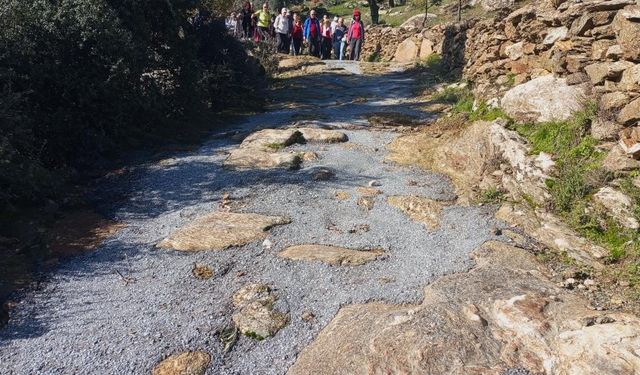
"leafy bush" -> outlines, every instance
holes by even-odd
[[[223,22],[202,16],[198,22],[188,22],[200,3],[196,0],[6,0],[0,13],[0,148],[0,217],[4,223],[19,206],[38,205],[55,196],[68,173],[90,169],[97,163],[132,142],[157,134],[186,130],[194,121],[188,120],[210,109],[246,108],[248,102],[257,103],[264,72],[256,59],[249,56],[243,46],[226,32]]]

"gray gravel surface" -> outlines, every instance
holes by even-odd
[[[95,193],[96,202],[105,213],[128,224],[127,228],[105,242],[98,251],[69,261],[24,294],[7,327],[0,331],[0,357],[2,374],[145,374],[164,356],[187,350],[206,350],[214,358],[208,374],[284,374],[298,354],[332,318],[342,305],[372,301],[396,303],[420,303],[423,286],[440,276],[470,268],[469,253],[493,236],[491,228],[496,226],[491,207],[445,207],[441,229],[431,232],[385,202],[388,195],[420,195],[441,201],[456,198],[447,177],[385,162],[385,146],[399,135],[395,132],[347,129],[349,143],[326,145],[295,145],[293,150],[316,151],[321,157],[297,171],[263,171],[233,172],[222,169],[222,161],[236,145],[228,139],[215,138],[193,153],[178,153],[161,163],[143,165],[127,178],[106,182]],[[239,130],[292,125],[292,117],[306,111],[322,114],[323,119],[311,121],[313,125],[337,126],[357,124],[367,126],[361,116],[371,111],[387,110],[413,114],[423,119],[434,115],[417,111],[410,94],[410,79],[398,71],[382,77],[350,77],[353,88],[336,90],[332,104],[301,110],[280,110],[258,115],[233,128]],[[219,252],[185,253],[155,249],[155,243],[199,215],[218,210],[223,194],[229,193],[240,211],[289,216],[293,223],[270,230],[268,237],[271,247],[256,243]],[[274,337],[260,342],[241,337],[231,352],[223,356],[217,332],[231,323],[231,294],[248,282],[263,282],[272,286],[279,298],[276,307],[290,314],[290,323]],[[387,252],[381,259],[358,267],[338,267],[285,260],[275,255],[287,245],[317,243],[363,249],[382,248]],[[369,212],[356,205],[356,187],[365,186],[374,179],[384,193],[376,197],[374,208]],[[195,279],[190,272],[194,263],[211,265],[216,275],[208,281]],[[308,79],[309,87],[343,79],[350,76],[325,74]],[[314,181],[311,177],[316,168],[331,168],[337,175],[328,181]],[[358,96],[369,96],[376,99],[362,104],[343,105]],[[344,202],[334,198],[336,190],[347,191],[352,197]],[[309,323],[300,318],[305,310],[313,313],[316,319]],[[350,233],[350,229],[366,224],[370,230]],[[357,66],[349,65],[347,72],[358,74]]]

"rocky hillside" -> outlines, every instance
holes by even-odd
[[[529,201],[534,208],[546,208],[562,217],[583,235],[608,249],[607,259],[620,262],[621,271],[629,280],[621,284],[637,284],[638,232],[640,220],[640,68],[640,2],[633,0],[568,0],[541,2],[499,9],[494,17],[423,28],[419,17],[407,21],[399,28],[371,27],[367,52],[385,60],[410,63],[420,61],[419,65],[433,67],[433,62],[443,61],[442,80],[451,73],[467,82],[469,91],[446,88],[439,97],[454,101],[453,113],[490,111],[492,116],[506,118],[502,126],[521,134],[509,135],[493,128],[482,140],[488,149],[501,151],[494,158],[512,161],[511,167],[496,170],[484,159],[484,167],[469,174],[477,177],[473,189],[478,191],[501,190],[512,199]],[[480,127],[477,132],[466,130],[456,149],[451,150],[450,141],[444,147],[452,164],[442,170],[450,175],[463,168],[456,161],[467,156],[462,150],[473,152],[477,149],[469,145],[487,130]],[[428,167],[448,163],[423,153],[414,161],[432,160]],[[523,146],[504,147],[504,139],[510,139]]]

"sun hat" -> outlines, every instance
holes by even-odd
[[[355,9],[353,13],[353,16],[360,16],[360,11],[357,9]]]

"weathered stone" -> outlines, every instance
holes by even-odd
[[[222,250],[234,246],[240,246],[265,238],[267,230],[276,225],[290,224],[289,218],[248,213],[215,212],[197,219],[172,233],[169,237],[160,242],[157,246],[161,248],[185,251]]]
[[[619,143],[623,151],[628,155],[636,159],[640,159],[640,126],[637,127],[629,128],[623,130],[619,135],[620,139]]]
[[[337,200],[344,201],[350,199],[350,194],[344,191],[336,191],[335,196]]]
[[[173,355],[162,361],[151,371],[151,375],[204,375],[211,360],[210,354],[200,351],[193,352],[189,352]]]
[[[380,189],[373,187],[358,187],[356,190],[358,194],[362,196],[369,197],[374,197],[374,196],[382,194],[382,192]]]
[[[553,28],[549,29],[547,34],[543,42],[544,45],[552,45],[556,43],[557,41],[565,39],[567,36],[569,31],[567,27],[563,26],[561,27]]]
[[[274,306],[278,298],[267,285],[258,283],[252,283],[244,286],[233,295],[233,303],[236,309],[232,316],[233,321],[241,333],[250,337],[261,340],[267,337],[273,336],[280,330],[285,327],[288,322],[288,318],[287,314],[276,310]]]
[[[517,60],[524,56],[524,53],[523,48],[524,42],[519,42],[507,47],[506,46],[505,52],[508,57],[512,60]]]
[[[589,76],[593,84],[596,85],[603,83],[606,78],[608,77],[609,73],[609,63],[595,63],[585,67],[585,71]]]
[[[402,29],[406,29],[411,30],[418,29],[422,28],[424,22],[425,16],[424,12],[420,14],[411,17],[401,24],[399,28]],[[432,18],[437,18],[437,16],[438,15],[429,13],[427,17],[427,19]]]
[[[554,120],[566,120],[572,117],[573,113],[583,108],[585,95],[584,91],[574,86],[567,86],[566,80],[553,77],[554,76],[543,76],[513,88],[506,93],[502,99],[501,104],[502,108],[511,116],[518,121],[525,122],[542,122]]]
[[[416,164],[430,170],[446,174],[452,179],[457,191],[459,203],[469,203],[477,197],[477,188],[488,188],[502,185],[514,199],[519,199],[524,193],[543,203],[547,195],[544,182],[548,177],[547,172],[536,165],[535,157],[531,156],[525,140],[516,133],[505,129],[499,120],[492,123],[478,121],[459,132],[446,131],[436,138],[428,134],[414,134],[396,139],[389,147],[391,160],[399,163]],[[512,173],[497,177],[491,174],[499,168],[501,163],[508,165]]]
[[[419,47],[416,43],[412,38],[408,38],[400,44],[397,49],[394,60],[398,62],[410,62],[416,60],[418,56],[419,52]]]
[[[606,39],[598,40],[593,42],[591,52],[592,50],[591,56],[593,60],[602,60],[606,58],[607,51],[611,46],[615,45],[615,41],[610,40]]]
[[[593,259],[599,259],[607,256],[609,252],[600,246],[596,245],[579,235],[566,224],[553,215],[543,211],[534,211],[530,208],[519,205],[507,204],[503,204],[496,214],[496,218],[521,229],[530,236],[554,251],[558,253],[566,252],[568,256],[576,260],[581,263],[597,269],[601,269],[603,265]]]
[[[430,40],[425,38],[426,39],[423,39],[421,44],[419,56],[420,59],[425,59],[435,53],[434,49],[434,45],[433,41]]]
[[[605,209],[605,211],[621,225],[626,228],[632,229],[636,229],[640,228],[640,224],[634,216],[633,210],[634,206],[633,202],[630,197],[621,192],[610,187],[603,187],[593,196],[593,200],[598,204]]]
[[[238,170],[284,168],[293,169],[298,168],[302,161],[302,154],[282,151],[287,147],[296,143],[328,143],[345,142],[349,138],[342,132],[332,130],[313,128],[292,128],[290,129],[267,129],[256,132],[246,137],[240,146],[232,151],[224,163],[225,168]]]
[[[573,53],[566,56],[566,69],[570,72],[574,73],[582,70],[590,60],[586,55],[581,53],[577,54]]]
[[[616,139],[618,134],[622,129],[621,125],[614,121],[610,121],[601,119],[597,119],[592,122],[591,127],[591,135],[596,139],[601,141],[612,140]]]
[[[346,134],[340,131],[334,130],[314,128],[297,128],[296,130],[300,132],[306,143],[339,143],[348,141],[348,138]]]
[[[479,0],[478,2],[481,4],[482,8],[488,11],[492,11],[505,8],[509,8],[513,6],[515,2],[515,0]]]
[[[387,198],[390,205],[399,209],[408,215],[411,219],[422,223],[430,230],[436,230],[440,225],[443,208],[449,205],[449,202],[436,201],[431,199],[415,196],[391,196]]]
[[[618,43],[622,48],[624,58],[634,61],[640,61],[640,5],[633,6],[629,6],[624,9],[619,11],[616,16],[612,25],[616,35],[616,39]]]
[[[606,111],[618,110],[624,106],[628,103],[628,96],[622,92],[614,92],[608,93],[603,95],[600,99],[600,108]]]
[[[640,161],[628,157],[622,147],[613,147],[603,160],[602,167],[606,170],[610,172],[627,172],[635,170],[640,169]]]
[[[225,168],[235,170],[264,169],[272,169],[276,168],[287,169],[297,169],[301,163],[301,157],[298,153],[278,152],[272,152],[262,151],[250,148],[239,148],[232,151],[224,163]]]
[[[587,12],[589,13],[585,13],[572,24],[571,29],[571,34],[578,36],[584,36],[587,32],[595,27],[600,26],[607,24],[611,22],[616,12],[601,12],[593,13]]]
[[[525,250],[490,241],[473,254],[478,266],[468,272],[446,276],[425,287],[423,304],[411,306],[401,306],[379,303],[344,306],[311,345],[303,350],[287,374],[384,374],[388,373],[443,374],[499,374],[503,368],[524,367],[533,373],[560,374],[612,373],[630,375],[640,370],[640,363],[634,355],[640,341],[640,319],[628,314],[595,312],[586,308],[586,301],[558,287],[547,278],[545,269]],[[586,320],[594,323],[601,316],[607,324],[584,324]]]
[[[375,202],[374,197],[370,196],[360,196],[357,201],[357,205],[364,209],[368,211],[373,209],[375,204]]]
[[[634,125],[640,123],[640,98],[638,98],[633,101],[624,107],[620,112],[617,118],[618,122],[624,125]]]
[[[621,58],[623,54],[622,47],[619,45],[613,45],[607,49],[606,56],[606,58],[617,60]]]
[[[298,245],[289,247],[278,254],[278,256],[294,260],[307,261],[315,261],[324,263],[335,266],[355,266],[364,264],[374,260],[385,252],[381,249],[367,250],[357,250],[334,246],[330,246],[314,244],[308,244],[304,245]]]
[[[636,64],[623,72],[619,84],[618,82],[618,87],[622,90],[629,91],[636,90],[636,91],[640,90],[640,64]]]
[[[619,79],[624,71],[634,66],[634,64],[630,62],[626,61],[618,61],[610,63],[610,62],[595,63],[585,67],[585,70],[590,77],[594,85],[603,83],[605,79]]]

